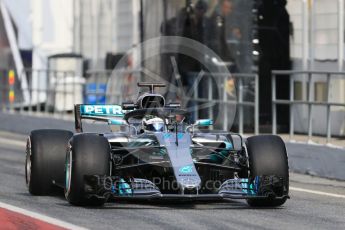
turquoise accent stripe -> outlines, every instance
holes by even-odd
[[[119,182],[119,195],[121,196],[125,196],[132,195],[132,190],[129,184],[128,183],[127,184],[125,180],[121,178]]]
[[[226,141],[224,142],[226,146],[225,149],[229,150],[233,149],[233,147],[232,143]]]
[[[123,120],[119,120],[109,119],[108,122],[109,125],[118,125],[119,126],[128,124],[127,123],[127,122]]]
[[[229,141],[224,141],[225,145],[225,146],[224,150],[223,150],[218,153],[213,153],[210,155],[210,159],[216,163],[222,163],[225,158],[229,156],[229,151],[233,149],[233,147],[232,143],[228,142]]]

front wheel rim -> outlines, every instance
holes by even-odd
[[[31,160],[31,143],[30,136],[27,140],[26,153],[26,157],[25,170],[25,174],[26,184],[28,188],[30,186],[31,176],[31,165],[32,167]]]
[[[66,199],[69,194],[70,192],[71,183],[72,165],[72,151],[70,148],[66,156],[65,171],[65,193]]]

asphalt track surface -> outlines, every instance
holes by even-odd
[[[266,209],[250,208],[245,201],[231,200],[223,202],[210,202],[188,203],[176,202],[172,203],[132,202],[125,202],[109,203],[100,208],[74,207],[67,203],[62,194],[51,197],[36,197],[29,194],[25,185],[24,175],[25,147],[24,137],[16,135],[5,137],[1,134],[0,139],[0,202],[16,206],[33,212],[43,214],[82,227],[93,229],[213,229],[344,229],[345,223],[345,182],[324,179],[297,174],[290,174],[291,199],[283,206],[275,209]]]

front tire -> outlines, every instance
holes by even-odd
[[[110,175],[110,146],[108,141],[105,137],[92,134],[80,134],[73,137],[70,147],[66,154],[65,177],[66,184],[65,187],[65,197],[71,204],[80,206],[91,205],[99,206],[104,204],[106,200],[102,198],[98,198],[94,197],[90,198],[86,196],[84,176],[87,175]]]
[[[64,182],[64,171],[65,155],[69,139],[73,136],[72,132],[64,130],[58,130],[48,129],[46,130],[35,130],[31,132],[27,140],[26,153],[25,174],[26,184],[30,193],[33,195],[49,195],[53,189],[53,181],[58,184]]]
[[[286,149],[285,144],[282,139],[278,136],[270,135],[263,135],[261,136],[257,136],[249,137],[246,144],[247,146],[249,161],[250,177],[254,178],[255,176],[272,175],[278,176],[283,178],[284,186],[288,194],[289,185],[288,158]],[[283,205],[286,202],[287,198],[280,199],[272,198],[258,199],[252,198],[254,199],[248,199],[247,202],[250,206],[257,207],[275,207]]]

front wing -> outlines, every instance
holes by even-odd
[[[108,199],[108,198],[125,199],[141,199],[145,200],[164,199],[169,199],[204,200],[216,200],[228,198],[233,199],[240,199],[261,198],[280,199],[289,198],[287,189],[284,185],[283,178],[271,175],[269,176],[258,176],[252,179],[244,178],[228,179],[213,193],[204,194],[206,193],[199,194],[198,190],[188,191],[181,191],[177,194],[170,194],[162,193],[155,184],[148,180],[144,179],[134,178],[127,180],[115,176],[111,177],[96,175],[91,175],[89,176],[85,176],[86,185],[85,186],[85,191],[88,197],[94,197]]]

